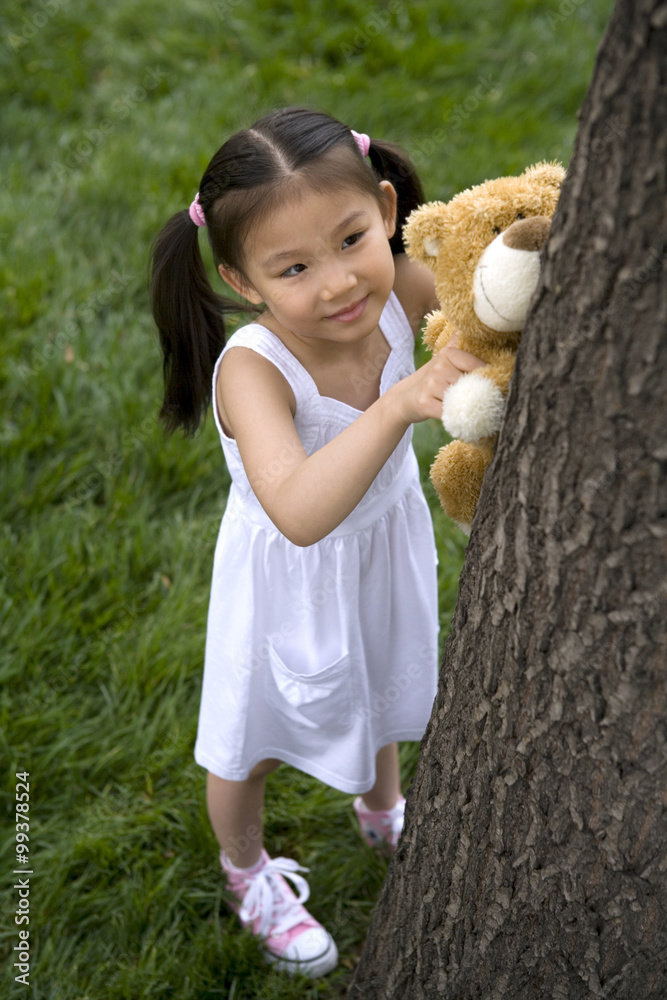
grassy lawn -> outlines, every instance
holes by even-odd
[[[3,141],[0,147],[0,382],[2,389],[0,501],[0,730],[2,753],[2,996],[38,1000],[105,1000],[334,997],[344,994],[386,867],[359,840],[349,797],[285,767],[270,780],[266,832],[270,852],[289,855],[311,868],[312,911],[330,927],[340,947],[341,968],[324,981],[291,980],[262,966],[257,945],[228,913],[203,795],[204,775],[193,759],[213,547],[229,481],[212,419],[194,441],[164,438],[156,418],[161,389],[160,361],[147,305],[146,272],[149,243],[168,215],[189,204],[209,157],[226,136],[273,107],[303,102],[329,111],[360,131],[401,142],[420,165],[428,198],[449,198],[461,188],[553,157],[566,163],[611,0],[530,0],[358,3],[335,0],[270,4],[256,0],[183,0],[179,3],[83,0],[5,0],[0,17],[0,77]],[[453,613],[465,539],[445,522],[428,483],[428,466],[443,437],[434,422],[416,428],[416,446],[438,533],[443,637]],[[14,982],[19,898],[16,882],[15,773],[29,772],[29,921],[30,987]],[[402,747],[403,777],[408,785],[419,748]]]

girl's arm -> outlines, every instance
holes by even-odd
[[[220,367],[216,393],[219,411],[225,429],[236,439],[249,482],[264,510],[279,530],[295,545],[308,546],[322,539],[346,518],[364,495],[410,425],[431,417],[441,418],[443,392],[464,373],[480,365],[478,358],[454,348],[441,352],[414,373],[393,386],[332,441],[308,457],[294,426],[294,397],[288,382],[272,363],[248,348],[229,349]]]

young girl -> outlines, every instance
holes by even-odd
[[[208,770],[207,809],[221,849],[221,861],[240,920],[262,939],[266,955],[282,969],[320,976],[335,967],[338,952],[330,935],[303,907],[310,891],[295,860],[269,857],[262,843],[262,809],[266,775],[284,761],[351,795],[363,835],[370,843],[394,848],[403,825],[404,802],[399,785],[397,741],[421,739],[430,714],[437,680],[436,557],[432,526],[411,444],[412,423],[440,416],[443,392],[462,374],[482,362],[452,346],[414,372],[414,340],[425,314],[436,305],[431,274],[406,260],[400,231],[409,212],[425,199],[414,170],[397,148],[356,133],[325,114],[294,108],[275,112],[230,138],[211,159],[191,207],[171,217],[153,250],[152,303],[164,356],[165,394],[161,415],[167,427],[193,433],[211,399],[232,484],[215,552],[196,761]],[[219,276],[255,310],[257,319],[225,341],[222,313],[240,309],[238,303],[218,297],[209,285],[198,245],[198,232],[205,226]]]

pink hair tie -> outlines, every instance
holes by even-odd
[[[197,193],[189,208],[189,215],[194,224],[199,227],[206,227],[206,221],[203,210],[199,202],[199,193]]]
[[[367,157],[370,147],[371,141],[368,135],[363,133],[358,133],[351,129],[351,133],[363,157]]]

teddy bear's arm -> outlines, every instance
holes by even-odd
[[[441,311],[433,311],[426,316],[426,325],[424,330],[423,339],[426,346],[435,354],[447,345],[456,331],[456,329]]]

